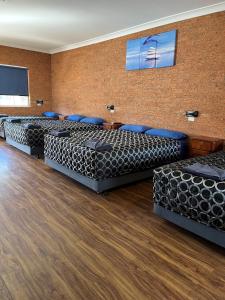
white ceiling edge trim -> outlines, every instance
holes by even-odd
[[[180,21],[213,13],[219,12],[225,10],[225,1],[212,5],[180,13],[148,22],[135,26],[118,31],[87,40],[80,42],[75,43],[60,47],[49,51],[50,54],[53,54],[82,47],[113,39],[124,36],[134,33],[157,27]]]
[[[21,50],[25,50],[37,52],[49,54],[51,54],[50,51],[46,50],[39,49],[37,48],[27,47],[21,46],[17,44],[11,43],[5,43],[0,42],[0,46],[10,47],[19,49]]]

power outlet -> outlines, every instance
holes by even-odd
[[[189,116],[188,119],[188,121],[193,122],[195,121],[195,117]]]

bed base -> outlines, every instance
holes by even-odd
[[[163,218],[199,236],[224,248],[225,248],[225,232],[216,229],[197,222],[184,216],[180,215],[161,206],[157,204],[154,204],[154,213]]]
[[[5,139],[5,134],[4,130],[1,130],[0,133],[0,137],[4,139]]]
[[[24,152],[29,155],[34,155],[40,157],[44,156],[43,155],[43,151],[44,151],[42,147],[32,147],[27,145],[21,144],[8,137],[6,137],[6,143]]]
[[[49,159],[50,158],[45,157],[45,163],[50,167],[66,175],[84,185],[98,193],[101,193],[107,190],[108,190],[127,184],[145,179],[153,176],[153,169],[149,169],[144,171],[133,173],[112,178],[105,179],[100,181],[95,180],[88,177],[80,174],[73,170],[69,169],[53,160]]]

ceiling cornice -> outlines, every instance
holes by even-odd
[[[134,33],[153,28],[172,23],[189,19],[196,17],[205,15],[217,12],[224,11],[225,9],[225,0],[223,2],[216,4],[184,12],[176,14],[166,17],[155,20],[135,26],[118,31],[87,40],[80,42],[60,47],[49,51],[50,54],[53,54],[82,47],[113,39]]]

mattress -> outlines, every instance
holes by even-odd
[[[87,130],[93,130],[100,129],[98,125],[89,124],[78,122],[69,121],[65,120],[66,121],[52,120],[37,120],[29,122],[33,124],[40,125],[42,128],[32,129],[27,129],[23,127],[23,124],[27,123],[27,120],[20,123],[13,123],[5,122],[5,133],[7,137],[20,144],[26,145],[32,147],[43,147],[44,143],[44,135],[53,130],[61,129],[63,128],[70,131]]]
[[[182,170],[183,167],[197,162],[214,166],[225,169],[225,151],[221,151],[216,153],[206,156],[189,159],[170,164],[156,169],[154,172],[154,202],[159,205],[169,210],[198,222],[214,228],[225,231],[225,181],[217,181],[190,174]]]
[[[100,131],[96,131],[78,132],[70,138],[60,138],[49,135],[45,135],[45,157],[81,174],[95,180],[101,180],[153,168],[153,167],[179,159],[181,154],[181,145],[179,141],[166,138],[154,137],[143,134],[117,130],[102,130]],[[98,139],[112,145],[112,150],[105,152],[99,152],[83,146],[83,142],[91,139]]]

